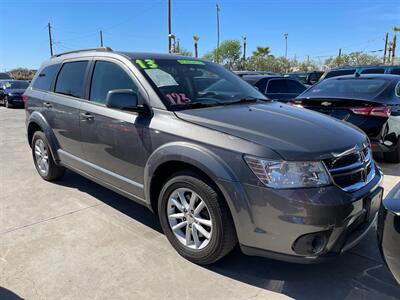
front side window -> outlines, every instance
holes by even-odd
[[[158,59],[144,58],[142,59],[134,59],[134,63],[151,84],[169,110],[180,110],[194,108],[200,105],[214,106],[215,105],[222,105],[245,99],[258,99],[267,100],[262,94],[231,72],[220,66],[215,64],[198,60],[182,59]]]
[[[297,94],[302,92],[307,89],[306,88],[304,85],[297,81],[293,80],[286,80],[286,85],[287,89],[286,92],[289,93],[295,93]]]
[[[286,89],[286,80],[282,79],[271,79],[267,85],[267,90],[266,92],[270,94],[271,93],[285,93]]]
[[[41,70],[39,74],[33,83],[32,88],[42,90],[46,91],[50,91],[53,82],[58,70],[60,66],[59,64],[55,64],[46,67]]]
[[[92,77],[91,85],[90,94],[89,100],[98,103],[105,104],[106,102],[108,92],[112,90],[123,89],[130,89],[136,92],[139,90],[128,74],[119,66],[114,63],[106,61],[96,61]]]
[[[62,94],[79,98],[83,97],[84,86],[84,82],[85,74],[88,63],[88,61],[79,61],[73,62],[64,63],[58,76],[55,88],[55,92]]]

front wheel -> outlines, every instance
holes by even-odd
[[[4,105],[6,108],[10,108],[11,106],[10,105],[7,97],[5,97],[3,101],[4,101]]]
[[[31,145],[32,149],[32,154],[35,166],[40,176],[45,180],[50,181],[58,179],[62,177],[65,172],[65,167],[59,166],[55,163],[51,153],[50,148],[44,133],[40,131],[36,131],[33,136]]]
[[[205,265],[210,264],[220,259],[232,250],[237,241],[235,229],[229,210],[225,201],[207,179],[196,173],[191,171],[187,171],[178,173],[171,177],[165,184],[160,192],[158,209],[161,225],[165,234],[169,241],[179,254],[190,261],[198,264]]]

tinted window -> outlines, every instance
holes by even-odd
[[[287,90],[286,88],[287,93],[300,93],[307,89],[306,88],[306,87],[299,82],[294,80],[286,80],[286,82]]]
[[[59,73],[56,84],[55,92],[75,97],[82,98],[83,96],[83,87],[85,75],[86,68],[88,63],[87,61],[79,61],[75,62],[65,63],[62,67],[61,71]]]
[[[400,75],[400,68],[396,68],[391,70],[391,74],[393,74]]]
[[[102,61],[97,61],[93,73],[90,94],[90,100],[99,103],[105,104],[106,102],[107,95],[110,90],[123,89],[130,89],[135,91],[139,91],[137,87],[132,80],[128,75],[122,68],[115,64],[110,62]]]
[[[41,71],[33,83],[33,88],[48,91],[50,91],[53,81],[59,68],[59,64],[55,64],[46,67],[42,70]]]
[[[349,75],[354,74],[356,70],[354,69],[348,69],[344,70],[336,70],[328,72],[326,76],[325,75],[325,79],[333,77],[345,75]]]
[[[285,93],[286,87],[285,80],[282,80],[279,79],[275,80],[270,80],[267,86],[267,93]]]
[[[362,71],[361,70],[361,74],[384,74],[384,69],[382,68],[372,68],[370,69],[366,69]]]
[[[351,78],[349,79],[337,79],[327,80],[322,81],[318,84],[310,88],[306,93],[302,94],[303,98],[310,97],[316,98],[323,97],[348,97],[361,98],[361,99],[374,97],[376,95],[384,89],[388,81],[384,79],[355,79]]]

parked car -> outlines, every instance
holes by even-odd
[[[389,74],[400,75],[400,65],[365,65],[363,66],[346,66],[333,68],[327,71],[320,77],[320,81],[333,77],[347,75],[353,75],[357,73],[360,74]]]
[[[396,75],[385,75],[374,74],[370,75],[352,75],[336,77],[324,80],[297,97],[292,104],[326,114],[353,124],[361,128],[370,138],[374,152],[378,155],[382,156],[389,162],[400,163],[400,77]]]
[[[22,95],[26,89],[29,85],[30,84],[26,81],[18,80],[0,80],[0,103],[6,107],[9,108],[15,106],[23,106],[24,104],[22,100]]]
[[[281,76],[271,75],[248,75],[241,77],[246,81],[257,88],[261,92],[269,99],[277,100],[282,101],[287,101],[292,99],[296,97],[308,88],[303,84],[297,80]]]
[[[320,78],[324,73],[325,72],[319,71],[313,71],[309,72],[293,72],[283,75],[286,77],[292,78],[297,80],[306,85],[309,86],[313,85],[318,82]]]
[[[379,212],[377,232],[378,234],[379,247],[385,262],[399,284],[400,284],[400,251],[399,253],[400,245],[400,182],[388,195],[382,203],[381,208]]]
[[[27,138],[32,150],[33,162],[40,176],[48,181],[60,179],[68,168],[144,205],[158,214],[163,231],[170,242],[180,255],[197,264],[211,264],[231,251],[238,241],[243,253],[299,262],[316,262],[338,255],[355,245],[374,223],[382,194],[382,173],[372,158],[367,136],[361,130],[321,114],[272,101],[234,74],[217,64],[208,61],[168,54],[115,52],[108,48],[84,50],[54,56],[43,64],[24,95],[26,112]]]
[[[12,79],[10,75],[7,73],[0,73],[0,80],[7,79]]]
[[[241,77],[245,76],[246,75],[281,75],[279,74],[274,72],[266,71],[233,71],[235,74]]]

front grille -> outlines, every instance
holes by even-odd
[[[330,173],[335,184],[344,190],[350,192],[360,189],[369,183],[375,175],[375,169],[374,162],[372,158],[372,154],[370,149],[367,147],[361,150],[355,150],[349,153],[338,156],[332,159],[323,160]]]

